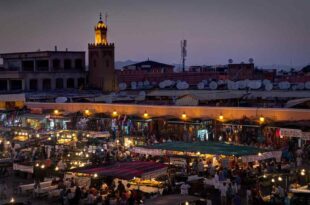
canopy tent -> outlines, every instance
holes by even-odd
[[[151,178],[155,178],[161,175],[166,174],[167,169],[167,165],[159,163],[142,161],[136,161],[132,162],[124,162],[118,163],[111,165],[94,168],[91,168],[77,169],[71,172],[90,174],[97,174],[100,176],[108,176],[116,178],[128,180],[132,179],[136,177],[146,179]]]
[[[167,154],[174,152],[172,151],[180,152],[197,153],[198,151],[201,155],[202,154],[221,155],[232,156],[232,155],[237,156],[254,155],[259,153],[266,152],[266,150],[248,146],[236,145],[224,143],[210,142],[195,142],[191,143],[181,142],[167,142],[169,143],[156,144],[145,147],[137,147],[133,148],[134,153],[142,149],[149,150],[151,154],[151,150],[157,150],[166,151]]]
[[[181,142],[167,142],[169,143],[156,144],[144,147],[135,147],[131,150],[136,153],[154,155],[160,156],[165,155],[174,155],[193,156],[202,154],[209,155],[220,155],[241,157],[242,162],[250,162],[258,160],[264,160],[266,159],[275,158],[278,162],[281,158],[282,151],[272,151],[258,148],[249,146],[237,145],[229,144],[225,143],[211,142],[195,142],[191,143]]]

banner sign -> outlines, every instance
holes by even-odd
[[[303,134],[301,130],[297,129],[290,129],[284,128],[280,128],[280,136],[282,137],[286,137],[290,138],[293,137],[302,138]]]
[[[241,158],[242,162],[248,163],[249,162],[259,161],[261,160],[272,159],[272,158],[276,159],[277,162],[280,162],[281,161],[282,151],[272,151],[270,152],[266,152],[262,153],[259,155],[254,155],[242,156]]]
[[[33,166],[28,166],[15,163],[13,165],[13,170],[15,171],[19,171],[33,174],[34,170],[33,171]]]
[[[170,163],[177,166],[186,166],[187,164],[186,159],[182,158],[171,157],[170,159]]]

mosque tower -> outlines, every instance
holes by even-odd
[[[107,37],[107,33],[108,29],[106,23],[102,21],[102,16],[100,12],[100,17],[99,21],[95,27],[95,43],[88,44],[89,62],[89,74],[88,78],[89,86],[92,88],[100,89],[104,92],[111,92],[116,91],[115,63],[115,59],[114,44],[112,43],[108,43]]]

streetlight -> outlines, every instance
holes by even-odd
[[[186,120],[187,116],[185,112],[181,115],[181,118],[184,120]]]
[[[112,113],[112,117],[113,115],[114,117],[118,115],[117,111],[115,109]]]
[[[55,109],[54,112],[55,115],[58,115],[59,114],[59,110]]]
[[[143,115],[144,118],[148,118],[149,115],[146,110]]]
[[[265,122],[265,118],[262,116],[261,115],[259,119],[260,123],[264,123]]]
[[[219,116],[219,120],[221,121],[225,118],[224,117],[221,113]]]
[[[90,111],[88,109],[84,111],[85,115],[90,115]]]

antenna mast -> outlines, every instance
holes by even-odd
[[[182,67],[182,72],[185,72],[185,64],[187,53],[187,48],[186,50],[187,44],[187,40],[182,40],[181,43],[181,51]]]

